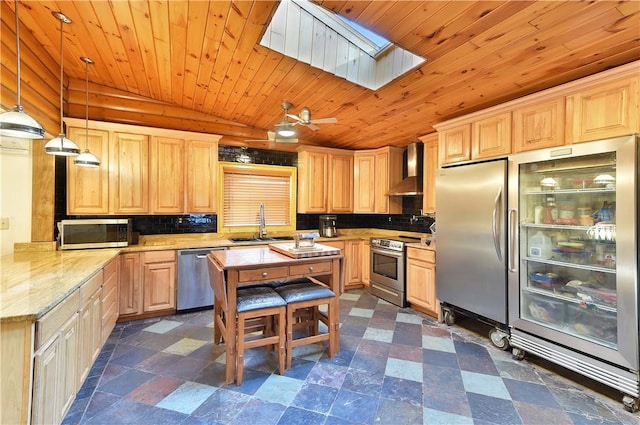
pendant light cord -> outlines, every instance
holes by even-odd
[[[63,45],[63,27],[64,23],[62,19],[60,21],[60,51],[61,49],[60,56],[60,134],[63,135],[63,76],[64,78],[63,69],[64,52]]]
[[[20,46],[19,29],[18,6],[18,0],[15,0],[14,4],[15,9],[16,43],[16,49],[17,65],[16,69],[17,77],[17,85],[16,87],[17,101],[16,105],[20,105],[21,96],[20,83],[20,79],[21,75],[20,70]]]
[[[87,151],[88,149],[88,143],[89,135],[88,130],[89,108],[89,91],[88,72],[88,68],[89,62],[87,59],[85,62],[85,72],[86,88],[85,117],[86,115],[85,126],[85,132],[86,130],[85,137],[85,144]]]

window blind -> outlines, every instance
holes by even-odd
[[[259,205],[264,202],[265,218],[265,225],[270,226],[286,226],[291,225],[291,181],[290,174],[275,175],[277,174],[261,175],[232,171],[224,172],[224,206],[223,210],[225,227],[232,227],[255,226],[259,225]]]

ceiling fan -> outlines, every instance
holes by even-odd
[[[290,102],[284,101],[281,105],[285,112],[285,116],[284,121],[275,126],[279,126],[283,125],[288,122],[287,117],[296,120],[290,125],[301,125],[306,126],[315,131],[321,129],[316,124],[334,123],[338,122],[337,118],[333,117],[321,118],[315,119],[311,119],[311,110],[307,107],[303,107],[300,111],[299,115],[289,114],[287,110],[293,106]]]
[[[275,131],[267,131],[268,139],[246,139],[245,142],[268,142],[291,143],[298,143],[298,138],[294,137],[286,137],[278,136]]]

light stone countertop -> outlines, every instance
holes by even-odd
[[[11,321],[36,320],[45,314],[68,296],[120,253],[119,249],[97,249],[95,250],[61,251],[17,252],[0,257],[0,322]]]
[[[141,236],[139,244],[123,248],[74,250],[65,251],[43,250],[40,246],[30,251],[27,246],[24,251],[0,256],[0,322],[29,320],[34,321],[41,317],[62,301],[114,258],[122,252],[139,252],[157,250],[172,250],[198,248],[233,247],[274,243],[274,241],[234,243],[227,239],[230,235],[214,233],[190,234]],[[414,236],[425,236],[425,234],[376,229],[339,229],[337,238],[317,238],[318,243],[359,239],[367,240],[371,237],[388,237],[400,234]],[[414,243],[422,249],[431,249],[423,243]],[[233,235],[241,238],[248,235]],[[269,236],[281,236],[276,234]]]

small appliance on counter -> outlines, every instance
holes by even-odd
[[[57,223],[59,233],[58,238],[59,248],[63,250],[74,249],[107,248],[125,247],[131,244],[132,234],[132,224],[131,219],[66,219]]]
[[[319,220],[319,232],[321,237],[326,237],[330,238],[337,237],[336,225],[337,215],[320,215]]]

